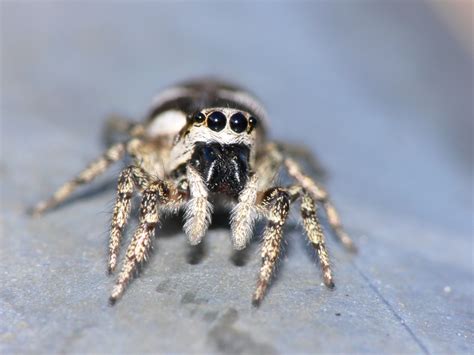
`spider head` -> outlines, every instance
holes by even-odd
[[[223,193],[233,196],[237,196],[246,184],[248,177],[250,148],[244,144],[222,144],[214,142],[196,142],[190,163],[201,175],[210,192]]]

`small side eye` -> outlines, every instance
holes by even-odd
[[[252,133],[251,132],[257,125],[257,119],[255,117],[251,116],[249,119],[249,127],[247,131],[248,133]]]
[[[198,112],[194,114],[192,120],[193,118],[193,122],[198,123],[202,123],[204,122],[206,118],[204,114],[200,112]]]
[[[232,130],[237,133],[240,133],[245,131],[247,127],[247,120],[245,116],[241,113],[235,113],[235,114],[231,116],[229,123]]]
[[[209,115],[207,121],[207,125],[211,130],[216,131],[221,131],[226,125],[226,117],[222,112],[216,111]]]

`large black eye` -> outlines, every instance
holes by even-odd
[[[207,125],[211,130],[216,131],[220,131],[225,128],[226,122],[226,117],[222,112],[216,111],[211,114],[208,117],[207,121]]]
[[[193,117],[193,121],[197,123],[201,123],[205,121],[206,118],[204,114],[200,112],[196,112],[198,113],[195,113]]]
[[[230,126],[233,131],[237,133],[240,133],[246,130],[247,126],[247,120],[245,116],[241,113],[236,113],[230,117]]]
[[[250,133],[257,125],[257,119],[255,117],[251,116],[249,119],[249,128],[248,133]]]

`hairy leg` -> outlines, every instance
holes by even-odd
[[[112,273],[116,267],[120,244],[122,236],[123,230],[127,222],[131,207],[131,200],[135,186],[136,187],[143,191],[151,180],[149,176],[142,168],[135,166],[129,166],[122,171],[118,180],[117,191],[117,195],[112,218],[109,242],[109,249],[108,272]]]
[[[283,188],[272,188],[264,193],[261,205],[268,219],[268,222],[263,234],[263,243],[261,253],[262,263],[256,289],[253,298],[253,305],[259,305],[265,294],[267,288],[270,281],[281,250],[281,243],[283,232],[283,227],[288,215],[290,204],[290,196]]]
[[[301,214],[303,221],[304,228],[308,238],[318,254],[323,274],[323,279],[326,286],[330,288],[334,288],[334,284],[329,260],[329,256],[325,244],[324,235],[317,216],[317,206],[309,194],[303,193],[301,204]]]
[[[109,146],[116,143],[125,140],[127,140],[131,137],[135,137],[140,135],[144,133],[144,126],[140,123],[130,121],[128,118],[118,115],[112,115],[107,118],[106,123],[103,130],[103,141]]]
[[[174,186],[170,183],[158,180],[150,183],[143,193],[140,210],[140,221],[128,248],[126,253],[126,257],[121,271],[119,275],[110,297],[110,303],[114,304],[117,299],[121,297],[133,275],[140,265],[146,260],[148,253],[152,246],[152,238],[159,220],[159,205],[167,206],[168,205],[180,205],[183,196],[179,194]]]
[[[231,224],[232,238],[234,249],[239,250],[245,248],[251,238],[254,224],[257,217],[256,205],[258,182],[257,175],[253,174],[249,179],[246,185],[240,194],[238,200],[238,202],[233,209],[231,213]]]
[[[275,185],[275,180],[277,177],[281,166],[283,162],[283,158],[276,144],[271,143],[262,148],[262,152],[257,155],[255,166],[256,175],[258,176],[258,187],[259,191],[264,191],[270,187]]]
[[[212,206],[208,199],[208,190],[199,173],[192,167],[188,166],[187,171],[187,180],[189,185],[190,199],[186,205],[184,230],[191,245],[196,245],[200,243],[208,228],[211,222]]]
[[[284,142],[276,142],[278,149],[283,155],[298,159],[302,161],[311,169],[311,173],[318,175],[318,177],[323,178],[326,176],[326,172],[319,161],[318,161],[313,153],[306,147],[302,145],[291,144]]]
[[[349,236],[344,230],[340,221],[339,215],[330,200],[328,194],[324,188],[311,178],[303,173],[299,165],[291,158],[285,158],[284,163],[290,175],[307,191],[318,201],[322,203],[328,218],[329,223],[339,241],[349,250],[356,251],[356,248],[353,242]]]
[[[125,152],[125,143],[118,143],[108,148],[104,154],[90,164],[72,180],[66,183],[55,192],[52,197],[36,205],[33,210],[33,215],[40,215],[47,210],[56,206],[62,202],[68,197],[80,186],[89,183],[96,177],[104,173],[111,164],[121,159]]]

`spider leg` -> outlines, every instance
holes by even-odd
[[[299,159],[305,162],[315,175],[324,178],[327,174],[321,164],[312,152],[306,147],[302,145],[286,143],[287,142],[276,142],[279,151],[289,156]]]
[[[304,228],[308,238],[318,254],[323,274],[323,279],[326,286],[330,288],[334,287],[331,268],[330,266],[329,257],[325,244],[324,234],[318,219],[317,212],[317,206],[311,196],[305,192],[303,192],[301,204],[301,214],[303,221]]]
[[[142,262],[146,260],[148,253],[152,246],[152,237],[154,234],[156,226],[159,221],[159,212],[158,210],[159,204],[164,206],[169,205],[179,205],[183,196],[177,192],[176,188],[169,183],[161,180],[157,180],[150,183],[143,193],[140,210],[140,219],[139,224],[128,247],[124,263],[110,297],[110,303],[113,304],[120,298],[134,274]]]
[[[141,168],[133,165],[126,168],[122,171],[118,180],[117,189],[117,195],[112,218],[109,242],[108,272],[112,273],[116,267],[122,233],[130,213],[131,205],[131,200],[135,186],[144,191],[150,180],[150,176]]]
[[[256,174],[258,177],[258,186],[259,190],[265,190],[269,187],[273,185],[282,164],[283,158],[276,144],[272,143],[265,145],[262,149],[262,153],[257,156],[257,160],[255,166]]]
[[[102,134],[103,136],[103,141],[109,146],[114,144],[125,139],[129,139],[131,137],[135,137],[144,133],[144,128],[142,124],[135,122],[130,121],[128,118],[118,115],[112,115],[107,118]]]
[[[288,171],[289,175],[293,177],[296,181],[318,201],[322,203],[328,218],[328,221],[338,240],[348,249],[352,251],[356,251],[356,247],[352,240],[343,228],[338,214],[334,206],[330,200],[327,191],[314,180],[303,173],[299,165],[292,158],[285,158],[284,161],[285,166]]]
[[[283,232],[283,227],[288,215],[291,200],[289,195],[285,189],[281,188],[273,188],[268,190],[264,193],[261,205],[265,211],[268,219],[268,222],[263,234],[263,243],[261,251],[262,263],[257,284],[256,290],[253,297],[252,304],[258,306],[263,298],[266,290],[271,278],[281,250],[281,243]]]
[[[108,148],[104,154],[90,164],[72,180],[66,183],[55,192],[52,197],[37,204],[33,209],[32,214],[38,216],[47,210],[56,206],[62,202],[68,197],[80,186],[91,182],[96,177],[104,173],[111,164],[121,159],[125,152],[125,143],[118,143]]]
[[[187,168],[187,180],[189,185],[190,199],[186,204],[184,229],[189,241],[191,245],[196,245],[200,243],[210,224],[212,212],[212,205],[208,199],[208,190],[200,174],[193,168],[189,166]]]
[[[254,224],[257,217],[257,212],[255,207],[257,196],[258,183],[257,175],[253,173],[250,177],[246,185],[240,194],[238,200],[238,202],[233,209],[231,213],[231,226],[233,246],[235,250],[243,250],[251,238]]]

